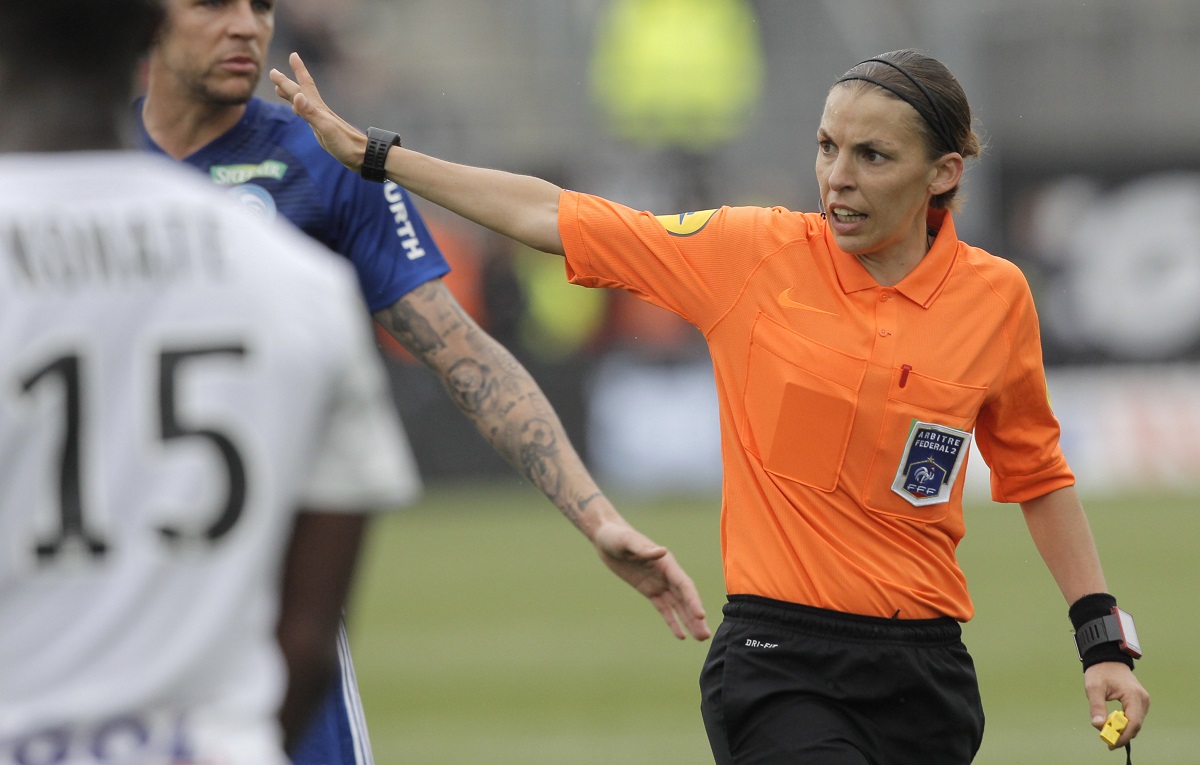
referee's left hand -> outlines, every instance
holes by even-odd
[[[1089,701],[1092,726],[1101,730],[1108,714],[1107,701],[1119,701],[1128,720],[1127,726],[1111,749],[1123,747],[1139,733],[1150,705],[1150,696],[1127,665],[1117,662],[1103,662],[1091,666],[1084,672],[1085,690]]]
[[[693,582],[666,547],[656,544],[623,520],[606,522],[596,531],[593,540],[596,550],[607,567],[651,601],[675,636],[681,640],[686,639],[685,628],[694,639],[702,641],[711,636],[703,605]]]

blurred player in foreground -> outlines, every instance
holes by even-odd
[[[328,109],[298,55],[290,57],[297,82],[274,70],[270,77],[331,153],[351,169],[383,174],[412,192],[540,251],[565,256],[567,277],[585,286],[624,288],[691,321],[707,338],[719,392],[723,463],[722,553],[728,600],[700,679],[703,717],[716,763],[943,764],[971,762],[982,740],[984,720],[974,663],[961,639],[961,624],[973,616],[973,605],[955,551],[965,532],[961,474],[973,438],[990,466],[994,500],[1019,504],[1032,539],[1069,606],[1093,726],[1104,730],[1107,702],[1120,702],[1128,724],[1103,740],[1111,746],[1126,745],[1141,729],[1150,697],[1131,670],[1141,653],[1131,619],[1110,593],[1048,400],[1036,313],[1029,285],[1015,265],[958,240],[952,218],[965,160],[980,153],[966,94],[944,64],[918,51],[900,49],[859,62],[829,88],[816,137],[814,169],[824,212],[800,212],[777,207],[731,207],[658,216],[527,176],[446,162],[397,145],[396,135],[372,127],[365,135]]]
[[[275,3],[262,0],[166,0],[167,20],[151,52],[146,97],[135,104],[143,146],[203,171],[211,180],[264,215],[283,217],[354,263],[368,307],[378,322],[441,380],[455,402],[488,442],[585,534],[608,567],[652,601],[677,637],[707,638],[709,633],[694,585],[669,552],[632,528],[601,492],[570,443],[556,413],[526,369],[468,316],[441,280],[449,269],[407,191],[393,183],[371,182],[348,170],[320,148],[307,125],[282,104],[269,104],[251,96],[261,76],[274,28]],[[311,732],[291,754],[302,765],[370,763],[371,754],[345,643],[341,644],[344,672]]]
[[[186,169],[132,148],[128,105],[136,66],[162,14],[155,0],[40,0],[0,3],[0,290],[0,731],[0,763],[75,765],[85,763],[285,765],[285,746],[304,729],[337,667],[336,639],[367,513],[407,503],[420,488],[350,266],[292,229],[256,219]]]

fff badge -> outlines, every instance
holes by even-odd
[[[967,454],[972,437],[970,433],[941,425],[913,420],[892,486],[893,491],[915,507],[948,502],[955,480]]]

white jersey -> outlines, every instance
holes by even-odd
[[[183,763],[269,765],[286,762],[276,719],[286,674],[275,639],[281,562],[296,507],[358,512],[399,506],[419,490],[414,464],[397,419],[352,269],[296,231],[256,220],[186,168],[139,152],[0,156],[0,763]]]

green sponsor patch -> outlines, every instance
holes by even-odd
[[[286,164],[277,160],[266,160],[257,164],[221,165],[215,165],[210,168],[210,173],[214,182],[221,185],[238,185],[253,179],[260,178],[282,179],[288,169]]]

